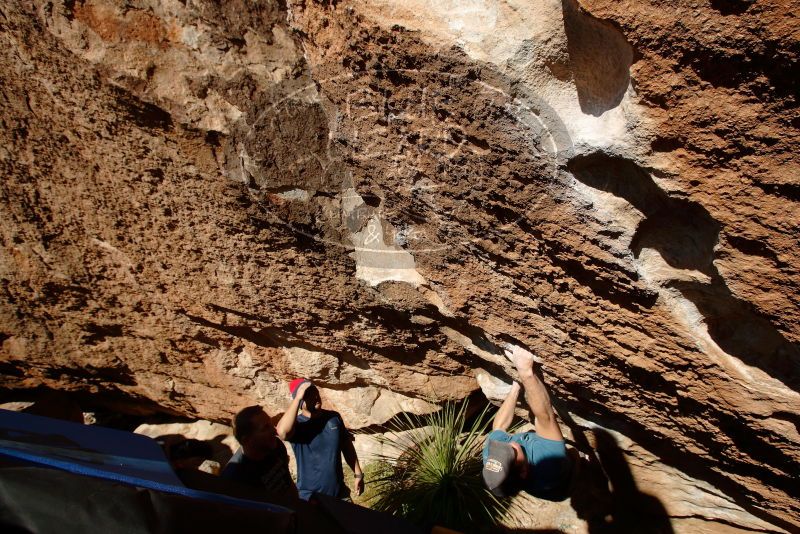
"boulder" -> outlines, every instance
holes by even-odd
[[[0,5],[3,32],[0,164],[4,178],[0,194],[0,387],[9,396],[43,387],[70,392],[107,409],[141,415],[158,413],[224,423],[243,406],[259,403],[275,416],[288,406],[288,380],[307,375],[353,428],[382,424],[399,411],[424,412],[443,402],[465,398],[482,388],[497,402],[514,374],[502,348],[511,342],[536,353],[566,429],[603,427],[624,446],[641,492],[654,495],[687,532],[733,528],[793,531],[800,527],[796,478],[799,450],[800,225],[796,64],[798,49],[793,6],[779,1],[646,2],[595,0],[343,1],[339,2],[36,0]]]

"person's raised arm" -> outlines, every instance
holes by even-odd
[[[345,427],[341,435],[340,448],[347,464],[352,470],[354,474],[354,490],[357,497],[364,491],[364,481],[363,474],[357,455],[350,432]]]
[[[276,431],[279,438],[283,440],[290,438],[293,433],[296,420],[305,392],[312,384],[309,382],[305,382],[300,385],[294,398],[276,426]]]
[[[542,379],[535,373],[533,368],[534,364],[533,355],[529,352],[519,347],[514,347],[511,351],[507,351],[516,367],[525,392],[525,397],[535,419],[534,425],[535,431],[540,437],[559,441],[563,441],[563,436],[556,419],[555,412],[552,406],[548,392]]]
[[[520,387],[519,383],[513,382],[509,393],[504,400],[494,418],[493,423],[492,430],[496,430],[507,431],[513,420],[515,407],[517,403]]]

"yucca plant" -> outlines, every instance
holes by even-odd
[[[403,413],[390,427],[391,432],[379,438],[383,451],[377,458],[380,466],[377,475],[370,483],[372,497],[368,503],[372,508],[398,515],[426,529],[436,525],[458,530],[472,532],[498,523],[509,511],[509,504],[498,499],[484,488],[481,476],[482,463],[481,454],[484,437],[490,421],[488,406],[468,422],[466,400],[459,405],[451,404],[428,416],[413,416]]]

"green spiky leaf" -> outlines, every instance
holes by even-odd
[[[509,513],[509,502],[499,500],[484,487],[481,477],[482,462],[481,451],[490,420],[488,406],[475,417],[467,418],[467,400],[458,405],[449,404],[435,413],[423,416],[400,415],[396,423],[390,425],[390,432],[379,438],[385,452],[378,457],[380,467],[372,481],[370,507],[403,517],[423,527],[437,525],[464,531],[471,531],[496,524]]]

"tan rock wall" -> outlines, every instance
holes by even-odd
[[[539,1],[400,2],[276,3],[88,0],[84,2],[12,2],[0,7],[3,25],[0,238],[2,386],[6,391],[45,386],[82,392],[126,410],[157,410],[224,421],[244,405],[261,402],[274,414],[287,404],[287,379],[309,375],[352,427],[381,423],[398,411],[427,411],[432,401],[464,398],[482,384],[491,398],[511,376],[500,345],[523,344],[538,354],[561,411],[615,430],[692,488],[716,488],[737,512],[716,515],[705,506],[701,519],[752,528],[797,529],[798,399],[798,186],[796,95],[798,37],[791,3]]]

